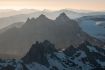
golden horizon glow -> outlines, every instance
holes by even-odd
[[[98,11],[105,10],[105,0],[0,0],[0,9],[13,9],[17,10],[26,8],[27,9],[33,9],[44,10],[42,9],[56,10],[68,8],[69,9],[76,9],[89,10]]]

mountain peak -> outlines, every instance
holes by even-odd
[[[48,19],[45,15],[41,14],[37,19]]]
[[[47,17],[43,14],[42,14],[38,17]]]
[[[57,20],[68,20],[69,19],[70,20],[68,16],[64,13],[64,12],[60,14],[56,19]]]
[[[29,23],[31,20],[29,17],[26,22],[27,23]]]
[[[66,16],[67,18],[67,16],[64,12],[59,15],[61,16]]]
[[[54,51],[55,53],[56,49],[52,43],[51,43],[47,40],[45,40],[45,41],[41,43],[37,41],[35,44],[33,44],[29,51],[26,55],[26,56],[22,58],[24,62],[25,61],[27,63],[33,62],[37,62],[43,64],[48,64],[44,62],[48,62],[47,61],[46,55],[49,54],[53,54]]]

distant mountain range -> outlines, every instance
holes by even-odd
[[[58,15],[64,12],[68,17],[72,19],[76,19],[84,16],[97,15],[104,15],[105,13],[104,11],[100,12],[91,11],[83,10],[68,9],[64,9],[56,11],[45,10],[41,11],[32,9],[23,9],[21,10],[0,10],[0,17],[1,15],[0,22],[0,29],[6,27],[11,24],[13,24],[19,22],[25,22],[28,17],[32,18],[32,17],[36,18],[40,16],[42,14],[46,15],[49,19],[51,19],[55,20],[56,18],[56,17],[60,16]]]
[[[6,58],[8,54],[11,58],[13,56],[18,57],[23,56],[28,50],[33,43],[33,42],[38,41],[43,41],[47,39],[48,40],[55,44],[55,46],[58,50],[59,49],[65,48],[71,45],[74,45],[76,47],[81,43],[86,40],[89,42],[90,42],[95,45],[101,46],[105,45],[103,44],[105,43],[95,38],[88,35],[87,33],[83,32],[81,28],[79,27],[78,22],[74,21],[76,20],[69,19],[69,17],[67,17],[65,13],[61,13],[56,19],[57,20],[53,20],[49,19],[44,15],[43,14],[39,16],[39,17],[35,19],[36,18],[27,19],[26,23],[25,23],[19,28],[15,26],[9,28],[9,27],[6,29],[1,30],[0,35],[0,54],[2,55],[6,55]]]
[[[23,14],[27,14],[35,12],[39,11],[38,10],[32,9],[23,9],[19,10],[7,9],[0,9],[0,18],[13,16],[16,15]]]
[[[41,11],[35,10],[30,10],[26,9],[26,10],[15,11],[19,13],[17,13],[17,14],[9,16],[3,17],[0,18],[0,29],[8,26],[9,25],[19,22],[24,22],[28,19],[26,18],[32,18],[32,17],[36,18],[40,16],[42,14],[46,15],[48,18],[52,19],[56,19],[57,16],[60,16],[58,15],[64,12],[67,14],[69,14],[67,15],[71,18],[74,18],[79,17],[83,15],[82,13],[78,13],[73,11],[67,10],[53,11],[45,10]],[[12,10],[9,10],[11,13]],[[6,12],[8,15],[8,11]],[[26,12],[25,13],[25,11],[26,11]],[[29,11],[29,12],[28,13],[28,11]],[[12,14],[13,14],[13,13],[12,12]],[[3,14],[2,13],[2,15],[3,15]],[[5,15],[6,15],[6,14],[5,13]],[[14,12],[14,11],[13,11],[13,12]]]
[[[51,43],[47,40],[43,41],[45,42],[38,42],[38,41],[32,45],[28,53],[20,59],[16,60],[17,59],[4,60],[0,60],[0,70],[105,70],[105,48],[93,45],[87,41],[85,41],[79,45],[78,46],[76,49],[73,45],[72,47],[72,45],[67,48],[66,48],[62,50],[57,50],[54,45],[54,44]]]

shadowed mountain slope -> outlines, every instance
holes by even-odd
[[[30,19],[28,18],[25,24],[20,28],[13,27],[7,30],[0,34],[0,53],[10,55],[14,55],[21,56],[25,54],[28,50],[33,42],[36,41],[41,41],[48,40],[55,44],[55,47],[58,48],[65,48],[71,45],[75,46],[76,47],[81,43],[86,40],[92,43],[93,44],[100,46],[104,45],[104,43],[90,36],[81,30],[81,29],[78,24],[75,20],[72,20],[67,17],[65,13],[63,13],[59,15],[56,19],[57,20],[51,20],[49,19],[44,15],[43,14],[38,17],[39,18],[33,19],[35,18]],[[7,52],[4,52],[5,51]]]

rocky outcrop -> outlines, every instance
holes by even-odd
[[[49,65],[47,58],[46,58],[48,54],[54,54],[52,53],[57,51],[54,46],[54,45],[49,42],[50,41],[45,40],[43,43],[39,43],[38,41],[34,44],[32,46],[29,51],[26,55],[26,56],[21,59],[26,63],[38,62],[39,63],[45,65]]]
[[[105,68],[105,49],[101,47],[95,46],[88,42],[89,41],[84,41],[83,43],[79,45],[79,47],[70,46],[64,50],[59,50],[55,49],[54,45],[52,44],[47,40],[43,41],[45,42],[38,42],[38,41],[32,45],[28,53],[25,56],[24,55],[22,59],[18,60],[13,59],[9,60],[0,60],[0,70],[86,70],[84,69],[91,70],[96,70],[100,69],[104,70]]]

